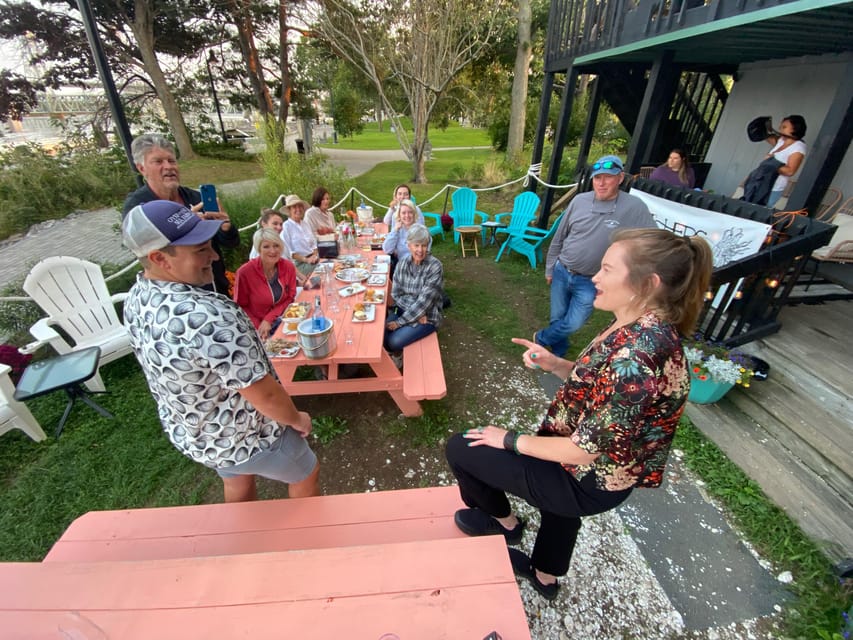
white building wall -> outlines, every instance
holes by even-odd
[[[756,116],[771,116],[775,128],[786,115],[798,114],[806,118],[807,132],[804,140],[809,146],[821,127],[842,76],[844,67],[853,57],[849,54],[795,58],[742,65],[739,71],[739,79],[734,85],[705,160],[712,164],[705,187],[716,192],[731,195],[748,173],[760,163],[770,149],[766,142],[752,143],[746,135],[746,125]],[[849,150],[832,184],[847,197],[853,195],[853,153]]]

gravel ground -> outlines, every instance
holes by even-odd
[[[529,620],[532,638],[539,640],[606,638],[614,640],[643,639],[766,640],[779,637],[773,617],[744,621],[724,627],[701,629],[687,629],[681,615],[665,592],[634,539],[622,515],[617,510],[584,519],[569,574],[561,580],[561,590],[556,600],[549,602],[537,594],[525,579],[520,581],[520,591]],[[480,361],[477,376],[473,371],[468,384],[482,387],[501,401],[484,410],[485,415],[471,415],[471,424],[458,427],[477,426],[485,421],[512,428],[528,429],[534,424],[549,400],[535,378],[518,364],[499,357],[485,369]],[[538,512],[521,500],[514,500],[515,511],[529,522],[521,548],[528,553],[532,548],[538,521]],[[443,466],[438,458],[426,457],[408,471],[413,475],[429,474]],[[439,469],[429,479],[436,484],[453,484],[452,474]],[[702,547],[702,540],[696,540],[697,549]],[[719,535],[719,531],[709,531],[707,535]]]

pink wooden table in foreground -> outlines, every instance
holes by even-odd
[[[529,640],[530,636],[524,611],[502,536],[489,536],[312,550],[139,561],[20,563],[0,563],[0,635],[6,639],[71,638],[136,640],[140,639],[250,638],[257,640],[288,638],[327,640],[335,638],[377,639],[389,631],[403,640],[481,640],[494,629],[506,640]]]

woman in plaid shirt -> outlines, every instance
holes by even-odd
[[[443,268],[440,261],[429,253],[430,235],[425,225],[415,224],[408,229],[407,244],[410,255],[400,260],[395,271],[392,286],[392,302],[387,316],[384,343],[386,350],[393,354],[401,351],[406,346],[436,331],[442,320],[443,294]]]

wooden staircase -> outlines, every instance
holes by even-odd
[[[771,365],[768,380],[754,382],[749,389],[735,388],[721,401],[713,405],[688,405],[687,413],[696,426],[762,487],[763,491],[798,523],[802,530],[822,547],[830,559],[839,565],[853,557],[853,381],[848,370],[853,358],[849,317],[853,302],[837,301],[826,304],[786,307],[781,313],[782,331],[745,346],[743,350],[762,358]]]
[[[259,639],[293,637],[378,639],[388,632],[407,640],[486,638],[493,630],[505,638],[530,638],[527,620],[502,535],[473,538],[462,535],[453,524],[453,511],[462,507],[457,486],[232,504],[85,513],[72,523],[42,563],[0,563],[0,627],[4,638],[61,637],[179,638],[248,637]]]

